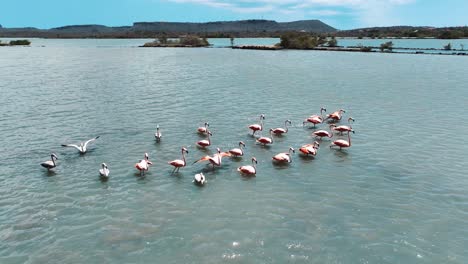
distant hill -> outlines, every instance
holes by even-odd
[[[239,21],[224,21],[201,23],[175,22],[136,22],[131,26],[113,27],[109,27],[102,25],[72,25],[49,29],[25,28],[0,28],[0,37],[33,37],[56,38],[124,38],[153,37],[157,34],[177,35],[184,34],[196,34],[208,36],[226,36],[231,34],[235,36],[269,36],[273,33],[278,33],[288,31],[300,31],[312,33],[327,33],[336,32],[337,30],[319,20],[306,20],[290,22],[279,22],[268,20],[243,20]]]

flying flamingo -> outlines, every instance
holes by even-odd
[[[320,144],[316,141],[312,144],[308,144],[301,146],[301,148],[299,150],[301,153],[307,156],[309,155],[316,156],[318,148],[319,148]]]
[[[288,153],[280,153],[274,156],[273,156],[272,160],[275,162],[282,163],[286,163],[284,162],[291,163],[292,161],[292,153],[296,153],[295,152],[294,148],[290,147]]]
[[[73,147],[77,149],[80,153],[81,154],[85,154],[87,151],[87,145],[92,142],[99,138],[101,136],[97,136],[97,137],[90,139],[84,142],[80,142],[79,145],[75,144],[63,144],[60,146],[67,147]]]
[[[319,137],[320,140],[324,137],[332,138],[333,136],[333,130],[330,126],[330,132],[329,132],[325,130],[319,130],[312,133],[315,135],[315,138]]]
[[[257,139],[257,142],[263,144],[265,147],[267,144],[271,144],[273,143],[273,139],[272,134],[273,129],[270,129],[270,137],[261,137]]]
[[[244,155],[243,147],[245,147],[245,143],[242,141],[240,141],[239,144],[239,148],[236,148],[229,150],[229,154],[230,153],[235,157],[239,157]]]
[[[197,131],[200,135],[201,134],[207,133],[209,125],[209,123],[207,122],[205,122],[204,127],[198,127]]]
[[[321,106],[320,115],[315,115],[309,116],[303,123],[303,127],[307,122],[315,124],[314,125],[314,127],[318,124],[323,123],[324,119],[323,116],[323,112],[326,112],[326,109],[322,107]]]
[[[185,153],[186,154],[188,154],[188,150],[184,147],[183,146],[181,150],[182,154],[182,159],[178,159],[170,161],[167,163],[169,164],[173,166],[174,166],[174,170],[172,172],[173,174],[176,170],[178,172],[181,167],[185,167],[186,165]]]
[[[99,169],[99,173],[101,177],[107,179],[109,178],[110,170],[109,170],[107,165],[106,163],[102,163],[101,166],[103,168]]]
[[[238,172],[245,175],[251,175],[255,176],[256,174],[256,167],[257,161],[255,157],[252,157],[252,165],[245,165],[238,168],[237,169]]]
[[[331,118],[333,121],[337,121],[341,120],[342,116],[342,113],[345,113],[346,111],[342,109],[339,110],[334,112],[328,115],[326,119],[327,119]]]
[[[334,125],[336,124],[331,124],[330,127],[332,130],[339,131],[341,136],[343,132],[352,131],[352,129],[351,125],[347,126],[346,125],[338,126]],[[348,122],[349,124],[352,120],[354,122],[355,120],[351,117],[348,118]]]
[[[330,148],[334,147],[332,146],[336,146],[340,147],[340,151],[343,148],[347,148],[351,147],[351,144],[350,131],[348,131],[348,141],[341,139],[335,141],[331,143]]]
[[[198,160],[193,163],[194,164],[198,162],[204,161],[208,161],[212,164],[213,168],[213,170],[215,166],[220,167],[222,163],[222,158],[226,156],[230,156],[232,155],[228,152],[221,152],[221,151],[218,147],[217,149],[217,153],[212,156],[205,156]]]
[[[58,158],[56,154],[55,153],[51,153],[51,160],[47,160],[47,161],[41,163],[41,167],[42,166],[48,169],[49,170],[55,168],[57,164],[54,162],[59,159]]]
[[[139,161],[139,162],[135,164],[135,168],[139,170],[140,171],[140,175],[144,174],[145,172],[149,170],[149,165],[152,165],[152,163],[149,159],[148,153],[145,153],[145,155],[144,159]]]
[[[198,173],[200,174],[195,174],[193,182],[198,185],[204,185],[206,183],[206,179],[203,173]]]
[[[211,145],[211,141],[210,136],[212,136],[211,130],[210,132],[208,129],[207,133],[207,137],[208,135],[207,139],[203,140],[201,140],[196,143],[198,147],[203,148],[207,147]]]
[[[265,120],[265,116],[266,115],[262,114],[260,116],[260,124],[253,124],[249,126],[249,130],[250,129],[253,131],[252,136],[254,136],[254,134],[258,131],[262,131],[263,129],[263,120]]]
[[[290,125],[292,124],[290,120],[286,120],[284,123],[285,128],[274,128],[272,131],[274,134],[278,136],[284,134],[284,133],[288,133],[288,129],[287,125],[289,124]]]
[[[155,134],[155,138],[157,142],[161,142],[160,141],[162,137],[162,135],[160,131],[159,125],[157,125],[157,129]]]

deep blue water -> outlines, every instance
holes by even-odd
[[[400,55],[310,51],[281,51],[277,52],[222,49],[178,49],[136,48],[140,40],[39,40],[30,47],[0,47],[0,131],[2,146],[0,156],[0,263],[389,263],[468,263],[468,215],[467,140],[464,132],[468,130],[466,57]],[[316,159],[301,158],[297,153],[289,166],[274,166],[270,160],[274,154],[312,142],[312,129],[302,127],[303,118],[318,112],[322,105],[330,112],[342,108],[356,120],[350,149],[339,151],[329,149],[330,140],[323,139]],[[285,137],[277,138],[270,148],[258,146],[246,127],[256,122],[260,113],[266,114],[265,128],[281,126],[287,118],[294,124]],[[235,147],[240,139],[246,143],[246,156],[239,160],[224,158],[222,167],[212,171],[205,164],[190,164],[218,147],[224,150]],[[194,131],[206,121],[211,123],[213,146],[206,151],[197,150],[195,142],[202,138]],[[101,136],[84,156],[59,144],[77,142],[97,135]],[[180,157],[180,146],[187,146],[189,165],[173,176],[167,161]],[[249,163],[252,155],[259,160],[257,178],[242,178],[235,168]],[[147,151],[154,164],[146,177],[139,177],[134,165]],[[52,152],[58,153],[59,161],[54,173],[49,173],[39,165]],[[98,170],[105,161],[111,170],[110,181],[99,181]],[[193,174],[204,171],[208,181],[204,188],[192,184]],[[157,145],[153,136],[158,123],[164,139]]]

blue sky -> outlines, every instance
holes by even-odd
[[[198,22],[249,19],[267,19],[281,21],[290,21],[306,19],[319,19],[338,29],[347,29],[372,26],[407,25],[442,26],[463,26],[468,24],[468,0],[319,0],[169,0],[10,0],[3,0],[0,4],[0,24],[6,27],[20,27],[31,26],[41,28],[48,28],[66,25],[79,24],[102,24],[111,26],[130,25],[134,22],[141,21],[159,21]]]

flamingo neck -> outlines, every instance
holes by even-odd
[[[186,152],[182,150],[182,158],[184,165],[186,164],[185,153]]]
[[[285,121],[285,128],[286,134],[288,131],[288,123],[289,122]]]
[[[56,166],[55,161],[55,157],[51,155],[51,159],[53,163],[54,166]]]
[[[348,139],[349,145],[351,148],[351,140],[350,135],[350,131],[348,131]]]

